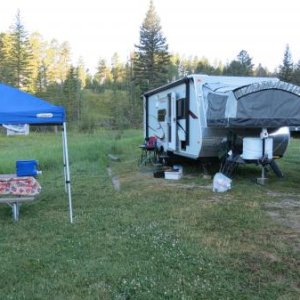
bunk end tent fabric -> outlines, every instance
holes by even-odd
[[[58,106],[56,106],[36,97],[12,87],[0,83],[0,124],[6,124],[11,125],[20,124],[43,125],[62,125],[63,158],[64,170],[65,188],[68,193],[69,213],[70,222],[73,223],[73,215],[71,189],[68,149],[67,138],[66,125],[65,108]]]
[[[220,81],[212,84],[208,83],[203,85],[203,91],[206,96],[207,106],[207,125],[211,127],[248,128],[278,128],[284,126],[300,126],[300,87],[295,85],[280,81],[275,78],[249,78],[249,83],[246,78],[242,84],[238,85],[232,82],[232,85],[226,85]]]

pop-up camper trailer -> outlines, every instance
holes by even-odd
[[[290,137],[288,127],[300,125],[300,87],[280,81],[276,78],[234,77],[199,75],[190,75],[182,79],[147,92],[144,95],[144,134],[145,138],[156,136],[158,149],[161,153],[174,154],[195,159],[219,157],[224,147],[234,152],[246,161],[257,160],[267,155],[269,160],[283,155],[287,147]],[[286,130],[280,129],[287,126]]]

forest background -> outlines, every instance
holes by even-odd
[[[61,43],[55,39],[47,42],[39,32],[28,33],[22,22],[20,11],[17,11],[15,21],[6,32],[0,32],[0,82],[14,86],[44,99],[55,104],[62,105],[66,108],[68,121],[71,127],[85,132],[91,132],[98,127],[102,127],[115,129],[138,128],[142,126],[142,106],[141,95],[145,91],[162,85],[193,73],[199,73],[213,75],[276,77],[282,80],[300,85],[300,61],[293,63],[290,47],[286,45],[282,61],[275,70],[269,70],[260,63],[256,67],[253,63],[253,59],[245,49],[237,50],[237,55],[235,59],[224,64],[220,61],[211,64],[205,56],[195,56],[185,57],[169,52],[167,40],[163,33],[159,17],[151,0],[150,5],[140,29],[140,37],[139,44],[134,45],[134,50],[127,61],[122,62],[118,53],[113,53],[110,63],[100,56],[94,75],[85,66],[81,57],[76,65],[71,63],[71,47],[67,41]]]

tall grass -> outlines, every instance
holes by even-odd
[[[251,166],[240,169],[234,180],[232,190],[224,195],[211,192],[211,180],[202,177],[201,170],[192,165],[184,166],[185,177],[177,183],[154,178],[150,166],[140,170],[137,163],[139,152],[138,146],[142,140],[141,131],[101,131],[88,135],[69,133],[69,144],[74,212],[74,225],[68,222],[67,201],[63,182],[61,136],[53,134],[34,134],[28,137],[1,138],[0,172],[13,173],[16,159],[38,159],[43,173],[39,178],[43,189],[36,202],[21,207],[20,221],[13,224],[10,207],[0,206],[0,299],[7,299],[299,299],[299,252],[297,248],[298,232],[276,223],[263,210],[263,203],[281,200],[269,196],[269,192],[299,194],[297,166],[299,143],[294,141],[286,157],[279,163],[288,177],[280,180],[271,175],[268,184],[262,187],[251,182],[250,177],[259,176],[259,169]],[[115,191],[107,170],[108,165],[120,181],[121,191]],[[109,161],[107,154],[114,154],[120,158],[119,162]]]

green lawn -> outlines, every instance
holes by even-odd
[[[122,132],[100,132],[88,135],[70,133],[69,138],[74,214],[74,224],[69,223],[67,198],[64,191],[62,161],[61,135],[52,133],[38,133],[25,137],[0,137],[0,173],[12,173],[15,169],[15,161],[19,159],[38,159],[43,173],[38,179],[43,189],[36,202],[21,206],[19,223],[13,223],[10,207],[4,205],[0,206],[0,299],[300,299],[300,230],[288,221],[291,212],[295,218],[300,209],[297,204],[292,211],[281,203],[299,203],[300,145],[299,140],[292,140],[287,155],[279,163],[285,175],[284,179],[278,179],[270,172],[267,184],[261,187],[250,180],[260,175],[259,167],[247,166],[239,169],[233,181],[232,190],[225,193],[213,193],[211,188],[212,180],[202,177],[201,168],[191,165],[184,165],[184,177],[179,181],[170,181],[154,178],[150,168],[138,169],[137,160],[140,154],[138,146],[142,140],[142,132],[133,130]],[[120,192],[115,190],[107,170],[108,165],[121,184]],[[108,152],[119,156],[121,162],[110,162],[107,157]]]

